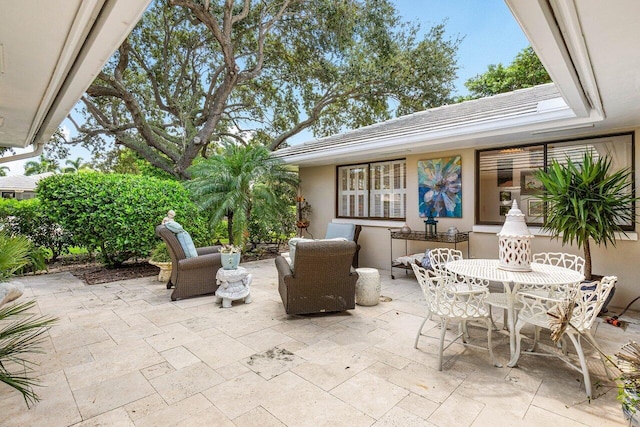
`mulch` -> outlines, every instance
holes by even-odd
[[[68,271],[76,277],[82,280],[88,285],[93,285],[137,278],[156,276],[159,272],[159,268],[150,264],[146,261],[129,261],[118,267],[107,267],[95,261],[84,258],[66,257],[62,257],[59,261],[49,264],[48,269],[49,273]],[[259,256],[250,254],[243,255],[242,261],[245,262],[258,260],[275,258],[278,252],[263,252]]]

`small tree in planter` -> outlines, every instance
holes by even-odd
[[[624,232],[620,224],[630,224],[635,222],[634,205],[638,199],[632,194],[632,172],[627,168],[611,173],[611,160],[606,157],[595,159],[592,152],[586,151],[580,163],[574,163],[569,157],[564,165],[554,159],[546,172],[540,169],[536,175],[545,187],[545,193],[540,196],[543,201],[547,202],[547,210],[543,228],[551,233],[552,237],[557,238],[561,236],[563,245],[575,243],[578,247],[583,249],[585,261],[585,279],[592,280],[592,265],[590,247],[590,238],[597,245],[616,244],[615,232]]]

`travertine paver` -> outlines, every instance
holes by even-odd
[[[401,275],[394,281],[382,270],[382,294],[393,300],[343,313],[296,316],[285,315],[277,289],[277,274],[272,259],[243,264],[254,277],[251,304],[235,303],[232,308],[221,310],[213,295],[171,302],[170,291],[153,277],[89,286],[66,273],[21,278],[26,290],[21,300],[36,299],[39,312],[59,317],[59,323],[49,331],[43,347],[47,354],[32,356],[44,387],[36,389],[43,400],[28,411],[19,393],[0,383],[0,425],[5,426],[213,426],[537,426],[542,425],[625,426],[613,384],[606,377],[594,351],[586,349],[598,398],[587,403],[579,374],[557,360],[523,355],[517,368],[493,368],[486,351],[454,345],[445,352],[444,371],[437,372],[437,341],[422,337],[418,349],[413,348],[414,337],[426,311],[422,294],[413,277]],[[630,339],[637,339],[640,329],[640,313],[630,312],[624,317],[632,322],[626,330],[598,321],[596,338],[609,355]],[[494,333],[495,354],[504,365],[509,355],[508,336],[503,331]],[[435,323],[427,322],[424,333],[436,338],[440,331]],[[484,330],[470,327],[472,340],[485,342]]]

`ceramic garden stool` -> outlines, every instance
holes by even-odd
[[[380,276],[378,270],[374,268],[357,268],[356,271],[359,277],[356,283],[356,291],[355,298],[356,304],[363,306],[373,306],[378,304],[380,295],[381,287]]]
[[[228,270],[221,268],[217,271],[216,280],[219,287],[215,293],[216,299],[216,303],[222,302],[222,308],[230,308],[232,305],[232,301],[243,300],[245,304],[251,303],[250,288],[250,284],[252,280],[252,275],[247,273],[246,269],[241,266],[236,269]]]

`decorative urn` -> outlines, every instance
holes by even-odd
[[[525,221],[525,216],[519,208],[516,201],[514,200],[511,208],[507,214],[502,230],[497,234],[499,238],[499,268],[510,271],[531,271],[531,241],[534,237],[530,232]]]

